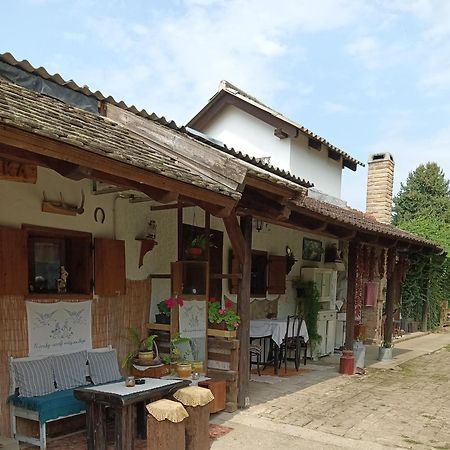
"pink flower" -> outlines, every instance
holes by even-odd
[[[169,298],[165,300],[165,302],[166,306],[170,309],[174,307],[175,306],[175,302],[173,298]]]
[[[218,314],[220,315],[224,315],[225,314],[225,310],[221,308],[221,309],[218,310]]]
[[[239,326],[239,323],[235,321],[233,324],[233,326],[236,330]]]
[[[209,300],[210,303],[215,303],[216,302],[216,298],[214,297],[210,297]]]
[[[184,303],[184,299],[182,297],[178,297],[177,302],[178,300],[178,304],[181,308],[182,307]]]
[[[225,306],[227,309],[232,308],[233,304],[231,300],[227,299],[225,302]]]

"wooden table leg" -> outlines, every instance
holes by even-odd
[[[279,347],[275,342],[274,344],[274,365],[274,371],[275,375],[278,375],[279,356]]]
[[[134,438],[135,428],[134,430],[135,422],[134,420],[135,416],[135,405],[128,405],[121,407],[114,407],[115,419],[115,440],[116,450],[134,450]]]
[[[88,450],[106,450],[106,428],[105,405],[94,402],[86,402],[86,416],[87,438],[87,446]]]
[[[136,434],[139,439],[144,439],[144,441],[147,437],[147,422],[146,407],[145,409],[146,403],[144,402],[140,402],[136,404],[136,414],[137,434]]]

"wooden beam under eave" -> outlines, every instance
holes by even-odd
[[[232,198],[221,194],[189,183],[170,178],[107,156],[94,151],[82,149],[73,145],[58,141],[39,135],[3,125],[0,125],[0,144],[4,144],[40,155],[60,160],[108,174],[166,191],[172,191],[180,193],[194,199],[198,199],[213,205],[228,207],[237,201]]]
[[[256,189],[262,191],[268,192],[278,197],[278,201],[286,202],[290,200],[290,199],[302,197],[306,194],[306,188],[304,188],[304,192],[299,193],[299,191],[288,187],[276,184],[272,181],[261,178],[256,176],[252,174],[247,174],[244,183],[245,185]],[[301,186],[298,187],[301,189]]]
[[[245,241],[237,217],[236,213],[233,213],[229,216],[222,218],[229,238],[231,243],[233,252],[241,265],[244,261],[244,255]]]

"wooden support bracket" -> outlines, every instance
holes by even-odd
[[[139,259],[139,263],[138,268],[142,267],[143,263],[143,259],[146,254],[150,251],[153,250],[154,246],[158,244],[157,243],[154,239],[136,238],[136,240],[141,242],[140,254]]]

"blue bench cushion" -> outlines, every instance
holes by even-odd
[[[57,419],[57,418],[79,413],[86,410],[85,402],[79,400],[74,397],[73,389],[67,389],[69,390],[57,391],[47,395],[32,397],[24,397],[15,395],[11,395],[8,399],[9,402],[16,406],[38,412],[39,418],[39,422],[42,424],[50,420]]]

